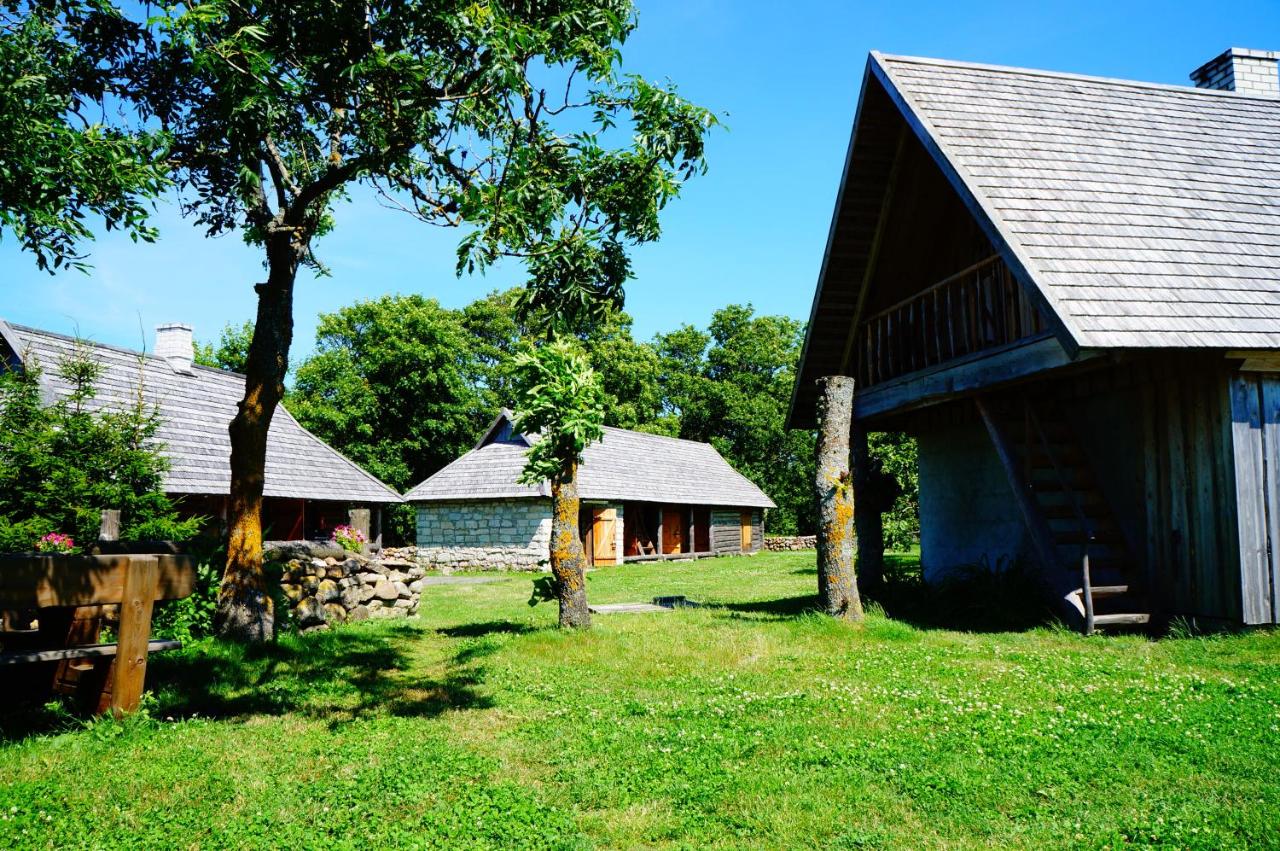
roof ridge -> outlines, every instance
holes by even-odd
[[[714,450],[714,446],[707,441],[701,441],[673,436],[611,426],[604,426],[603,430],[607,432],[617,432],[626,434],[637,435],[641,437],[657,439],[710,447]]]
[[[8,327],[20,333],[28,333],[75,343],[82,343],[96,348],[142,358],[168,366],[168,360],[145,350],[136,350],[113,344],[99,342],[87,337],[76,336],[9,322]],[[244,381],[245,374],[193,362],[191,367],[213,375],[232,377]]]
[[[1202,88],[1197,86],[1136,80],[1075,72],[1069,72],[929,57],[883,53],[872,50],[872,54],[885,61],[962,68],[1002,73],[1010,73],[1130,87],[1144,89],[1152,89],[1187,94],[1261,101],[1280,105],[1280,99],[1270,96],[1247,92]]]

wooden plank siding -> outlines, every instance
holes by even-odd
[[[1233,467],[1233,429],[1227,392],[1228,374],[1224,367],[1190,370],[1153,365],[1149,372],[1150,392],[1144,395],[1145,474],[1146,570],[1149,585],[1165,614],[1198,616],[1235,621],[1240,618],[1239,550],[1236,506],[1237,474]]]
[[[1280,471],[1280,381],[1275,376],[1258,373],[1235,373],[1230,381],[1231,436],[1236,479],[1235,503],[1239,544],[1239,587],[1243,622],[1247,624],[1267,624],[1280,622],[1280,606],[1276,598],[1280,590],[1280,553],[1276,550],[1280,539],[1280,483],[1276,480]]]

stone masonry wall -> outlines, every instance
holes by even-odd
[[[540,570],[546,568],[551,529],[551,509],[549,499],[514,499],[420,504],[417,508],[417,551],[419,564],[446,569],[477,568],[501,568],[523,570]]]
[[[799,551],[816,549],[816,536],[768,536],[764,538],[764,548],[769,551]]]
[[[413,562],[387,557],[370,557],[362,554],[345,552],[336,546],[309,542],[264,543],[264,560],[281,564],[280,589],[290,608],[289,616],[294,626],[306,632],[350,621],[386,617],[405,617],[417,613],[425,569]]]

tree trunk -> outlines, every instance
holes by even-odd
[[[867,431],[856,421],[851,428],[851,450],[855,508],[856,546],[857,550],[856,569],[859,585],[862,591],[877,591],[883,586],[884,572],[884,545],[882,501],[880,494],[875,493],[872,475],[873,464],[869,449]]]
[[[270,236],[267,250],[269,266],[268,282],[254,286],[258,296],[257,317],[246,363],[245,393],[229,429],[231,446],[231,479],[228,506],[228,549],[226,567],[219,593],[214,619],[215,632],[220,638],[246,642],[270,641],[274,633],[274,613],[263,570],[261,511],[268,431],[277,405],[282,398],[292,336],[292,302],[299,255],[287,234]]]
[[[559,605],[559,625],[563,628],[589,628],[591,624],[585,587],[585,574],[586,560],[579,532],[580,501],[577,490],[577,464],[566,477],[552,479],[553,521],[550,548],[550,559]]]
[[[854,565],[854,492],[849,466],[854,379],[843,376],[830,376],[817,380],[819,389],[815,487],[820,516],[817,540],[817,562],[819,601],[824,611],[832,616],[854,621],[862,621],[863,611],[857,587]]]

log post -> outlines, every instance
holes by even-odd
[[[869,449],[867,430],[855,420],[851,427],[851,451],[855,507],[854,511],[857,549],[856,570],[862,590],[875,591],[882,587],[884,575],[884,549],[883,512],[891,506],[885,505],[883,495],[877,492],[876,470]]]
[[[117,510],[106,509],[101,511],[100,520],[100,528],[98,536],[99,541],[119,541],[120,520],[121,512]]]
[[[828,376],[818,380],[819,396],[817,406],[818,436],[816,447],[815,491],[820,514],[817,539],[817,565],[819,602],[823,610],[832,616],[856,622],[863,620],[863,611],[857,588],[854,564],[854,495],[850,464],[850,436],[855,380],[846,376]]]

